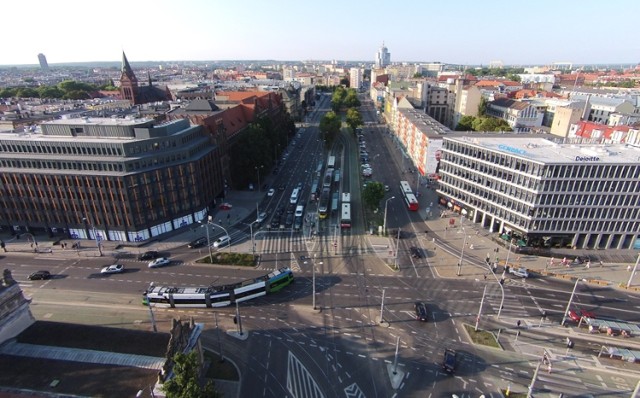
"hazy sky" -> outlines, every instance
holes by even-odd
[[[640,0],[624,0],[527,1],[521,0],[413,0],[409,1],[387,0],[322,0],[318,1],[298,0],[52,0],[7,0],[1,6],[3,39],[0,48],[0,64],[37,64],[37,53],[44,53],[50,64],[66,62],[120,61],[123,49],[131,62],[141,61],[259,59],[290,60],[359,60],[373,62],[375,53],[383,41],[391,53],[391,61],[435,61],[463,64],[487,64],[498,59],[505,64],[545,64],[561,61],[579,63],[635,63],[640,61],[636,19],[640,13]]]

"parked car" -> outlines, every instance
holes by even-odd
[[[224,235],[216,240],[213,245],[216,248],[223,247],[229,245],[231,241],[230,236],[226,235]]]
[[[111,274],[120,273],[124,272],[124,265],[120,264],[114,264],[102,268],[100,272],[102,273],[100,274]]]
[[[447,373],[451,374],[455,373],[456,368],[457,364],[456,352],[454,350],[450,349],[445,349],[443,361],[442,365],[442,369]]]
[[[509,269],[509,273],[522,278],[526,278],[530,276],[529,275],[527,269],[524,267],[521,267],[517,268],[513,268]]]
[[[275,192],[275,189],[274,188],[270,188],[267,193],[267,196],[270,197],[274,196]]]
[[[28,277],[29,280],[46,280],[51,278],[51,275],[49,271],[44,270],[40,270],[32,273]]]
[[[189,249],[190,248],[197,248],[202,247],[207,245],[207,238],[205,237],[201,237],[191,242],[187,245]]]
[[[415,302],[414,306],[416,317],[417,320],[426,322],[427,320],[428,322],[428,312],[426,304],[424,302],[418,301],[419,302]]]
[[[228,203],[224,202],[226,203],[222,203],[219,207],[220,210],[231,210],[233,206],[231,205],[233,204]]]
[[[150,260],[155,259],[159,257],[159,253],[156,251],[147,251],[137,257],[140,260]]]
[[[385,185],[384,188],[385,192],[389,192],[390,190],[390,189],[389,185]]]
[[[164,266],[170,264],[170,260],[168,258],[164,257],[159,257],[148,263],[148,267],[151,268],[155,268]]]

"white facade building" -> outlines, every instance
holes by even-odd
[[[439,203],[496,233],[507,239],[514,240],[521,246],[544,247],[573,247],[581,249],[640,249],[640,148],[627,145],[584,145],[560,144],[535,136],[520,137],[501,135],[497,137],[448,136],[443,138],[442,154],[440,164]]]
[[[351,68],[350,71],[350,88],[352,88],[358,90],[362,87],[362,70],[359,68]]]
[[[390,54],[388,51],[387,46],[386,48],[383,41],[382,45],[377,52],[375,56],[375,67],[378,68],[384,68],[389,65],[390,65]]]

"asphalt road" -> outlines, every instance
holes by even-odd
[[[216,312],[221,331],[235,331],[234,308],[179,310],[156,309],[154,313],[159,330],[168,331],[171,317],[191,317],[207,326],[203,338],[206,347],[217,351],[221,347],[224,355],[240,366],[242,373],[241,396],[327,397],[332,396],[365,397],[412,396],[441,397],[456,394],[461,397],[481,395],[497,397],[499,388],[527,386],[544,348],[558,354],[557,372],[540,372],[537,387],[543,393],[571,392],[576,396],[589,393],[600,396],[628,395],[634,386],[633,377],[572,365],[570,356],[561,357],[564,339],[534,332],[524,333],[514,342],[516,319],[536,319],[544,311],[548,312],[547,324],[558,324],[571,294],[572,283],[538,278],[524,280],[507,276],[507,282],[501,286],[496,279],[480,280],[435,278],[434,266],[443,259],[424,236],[424,226],[417,213],[407,211],[399,195],[388,203],[387,228],[403,228],[408,237],[398,240],[397,272],[372,251],[361,216],[356,211],[351,231],[336,229],[337,215],[317,223],[315,239],[310,239],[311,222],[301,231],[268,232],[266,228],[248,227],[255,213],[229,230],[235,245],[250,242],[252,231],[261,260],[259,267],[250,270],[233,267],[215,267],[191,263],[195,258],[206,255],[207,249],[176,247],[162,254],[172,257],[172,265],[152,270],[132,252],[120,254],[118,258],[82,257],[77,259],[31,258],[7,254],[2,260],[32,299],[32,311],[38,319],[151,329],[149,309],[140,304],[141,294],[151,283],[190,286],[229,283],[262,275],[274,268],[291,265],[296,274],[296,283],[277,294],[240,305],[240,311],[247,340],[239,340],[221,332],[219,341],[212,314]],[[287,203],[292,189],[301,182],[307,198],[318,162],[324,160],[317,130],[318,115],[297,139],[279,173],[264,180],[272,186],[286,186],[256,205],[272,217],[277,208]],[[618,291],[578,284],[574,299],[575,307],[593,310],[603,316],[638,322],[637,299]],[[376,180],[389,184],[411,174],[402,173],[402,162],[392,155],[393,145],[380,128],[368,123],[364,131],[377,131],[366,139]],[[339,160],[338,167],[343,170],[343,191],[350,190],[355,204],[361,200],[357,147],[354,137],[342,136],[331,150]],[[481,327],[491,330],[501,329],[506,352],[470,345],[462,325],[474,323],[482,301]],[[458,350],[459,365],[455,376],[445,375],[440,368],[444,349],[448,347]],[[428,303],[429,322],[416,321],[412,303],[419,300]],[[116,262],[125,264],[125,273],[107,276],[99,275],[99,268]],[[571,354],[590,358],[598,347],[592,343],[580,342]],[[27,281],[28,274],[41,268],[53,272],[54,278],[47,281]],[[422,247],[428,257],[415,259],[408,254],[410,246]],[[457,255],[456,248],[443,239],[438,249]],[[312,309],[314,266],[316,279],[316,310]],[[370,108],[364,120],[374,122],[375,112]],[[482,265],[483,259],[469,256],[467,262]],[[500,312],[503,324],[496,325],[492,317]],[[390,368],[402,375],[397,385]],[[316,207],[309,203],[307,213],[313,216]],[[343,157],[342,147],[351,152]],[[317,107],[329,107],[326,100]],[[392,188],[385,200],[394,195]]]

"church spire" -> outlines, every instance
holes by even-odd
[[[122,57],[122,65],[121,67],[122,77],[126,77],[130,80],[137,80],[130,65],[124,52],[123,50]]]

